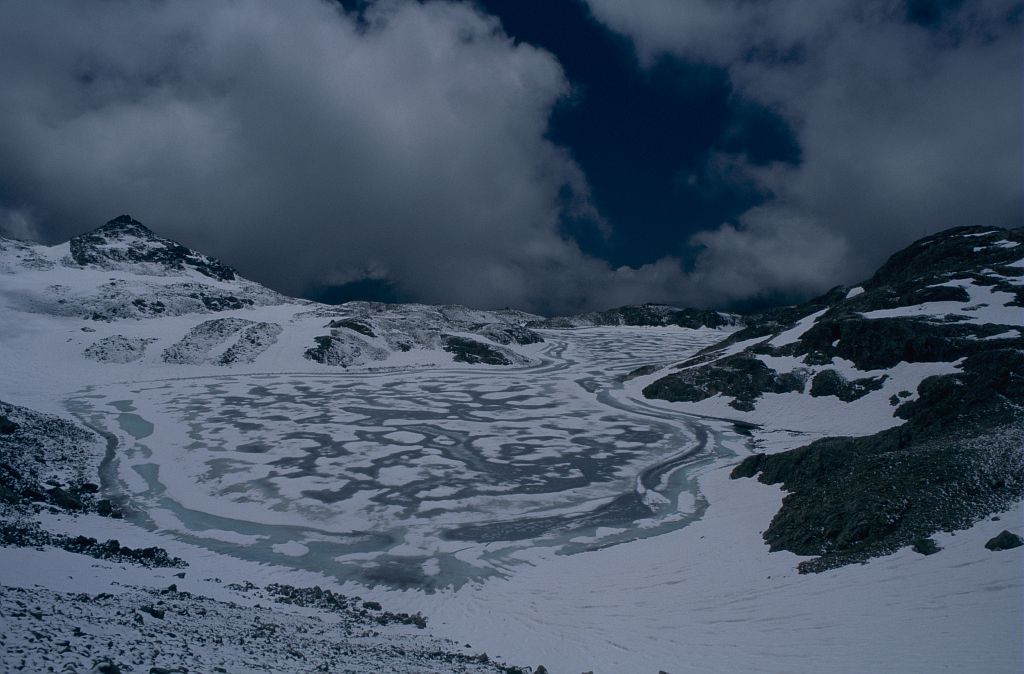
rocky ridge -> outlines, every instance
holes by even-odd
[[[69,243],[71,259],[79,266],[89,266],[107,270],[124,269],[156,275],[164,275],[194,271],[209,278],[221,281],[234,281],[238,276],[235,270],[216,259],[194,251],[179,243],[159,236],[129,215],[120,215],[95,230],[72,238]]]
[[[828,437],[787,452],[753,454],[736,467],[733,477],[758,477],[763,483],[780,484],[789,493],[764,536],[771,548],[817,557],[801,564],[801,571],[817,571],[887,553],[904,546],[927,547],[922,542],[935,532],[957,530],[1004,509],[1024,497],[1024,247],[1024,231],[971,227],[954,229],[924,239],[895,254],[868,281],[852,289],[838,288],[803,305],[773,310],[749,319],[745,328],[687,361],[662,372],[642,390],[648,398],[708,406],[718,401],[756,421],[787,405],[800,405],[793,396],[835,401],[821,410],[835,418],[888,407],[890,416],[878,433],[867,420],[857,437]],[[910,376],[911,366],[934,363],[947,370],[941,374]]]
[[[533,328],[554,329],[618,326],[649,327],[667,327],[672,326],[696,329],[704,327],[711,329],[740,325],[743,321],[738,315],[703,309],[682,308],[666,305],[649,303],[640,305],[629,305],[597,312],[589,312],[567,316],[555,317],[531,321],[528,325]]]
[[[515,347],[543,343],[543,337],[524,325],[527,319],[537,317],[517,311],[479,311],[452,305],[436,306],[412,304],[396,305],[367,302],[350,302],[337,309],[321,309],[315,314],[330,319],[325,326],[329,333],[315,337],[315,345],[304,351],[303,358],[326,365],[346,367],[363,362],[383,362],[396,353],[406,354],[418,350],[448,353],[454,363],[524,366],[533,363],[532,359],[518,351]]]

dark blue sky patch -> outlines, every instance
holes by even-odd
[[[412,301],[409,297],[402,295],[391,281],[384,279],[372,279],[368,278],[337,285],[321,285],[317,284],[309,287],[303,295],[307,299],[327,304],[337,305],[352,301],[363,301],[393,303],[398,303]]]
[[[932,29],[941,25],[947,13],[957,10],[964,4],[964,0],[906,0],[906,21]]]
[[[730,222],[766,196],[751,191],[747,182],[708,184],[716,174],[707,170],[708,158],[717,151],[740,155],[756,166],[778,161],[797,164],[801,155],[792,129],[777,113],[737,95],[724,68],[664,56],[652,65],[640,64],[630,41],[596,22],[582,3],[572,0],[475,0],[480,9],[499,18],[505,31],[514,39],[543,48],[556,56],[572,86],[572,94],[552,111],[549,138],[569,151],[587,176],[595,206],[612,228],[608,237],[600,236],[598,227],[567,215],[562,233],[575,239],[585,252],[607,260],[614,266],[646,264],[670,254],[689,260],[694,253],[688,242],[691,234]]]

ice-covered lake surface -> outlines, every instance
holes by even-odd
[[[323,573],[342,582],[431,591],[510,574],[536,554],[569,555],[663,534],[698,520],[707,505],[695,478],[714,458],[730,455],[742,431],[731,424],[683,416],[650,406],[623,386],[624,376],[639,366],[682,359],[723,336],[715,331],[613,328],[547,333],[542,366],[520,369],[410,369],[387,372],[241,375],[164,380],[87,388],[66,400],[69,411],[118,440],[104,471],[107,490],[125,499],[136,523],[222,554]]]

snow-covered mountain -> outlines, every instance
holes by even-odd
[[[774,310],[749,319],[745,328],[693,357],[643,377],[643,395],[688,412],[739,419],[758,425],[755,434],[763,451],[744,461],[735,474],[780,484],[791,493],[764,536],[772,547],[819,557],[802,565],[805,570],[818,570],[887,553],[909,544],[932,551],[928,537],[938,531],[962,529],[1024,497],[1024,241],[1024,231],[971,227],[946,231],[919,241],[892,256],[870,279],[853,288],[838,288],[803,305]],[[782,453],[774,453],[817,438],[826,438]]]
[[[336,307],[285,297],[243,277],[223,263],[156,234],[125,214],[97,229],[51,247],[0,238],[0,310],[19,319],[9,322],[1,347],[22,355],[38,351],[21,340],[52,339],[49,356],[68,365],[82,359],[111,365],[244,366],[264,370],[466,364],[470,365],[521,366],[535,362],[531,354],[543,339],[524,324],[539,317],[514,311],[485,312],[454,306],[395,305],[355,302]]]

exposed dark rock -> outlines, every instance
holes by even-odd
[[[18,428],[18,425],[12,421],[5,415],[0,414],[0,435],[10,435],[16,432]]]
[[[993,340],[985,339],[1006,331],[1004,327],[995,325],[971,325],[955,323],[941,323],[905,318],[866,318],[842,315],[834,317],[825,315],[815,323],[792,349],[794,355],[813,356],[812,361],[816,363],[829,363],[834,356],[850,360],[860,370],[873,370],[890,368],[901,362],[952,362],[961,357],[999,347],[1024,348],[1024,339],[1016,338]]]
[[[64,490],[58,487],[53,487],[49,492],[51,502],[59,507],[69,510],[83,510],[85,507],[81,500],[73,496]]]
[[[961,372],[947,375],[930,377],[923,380],[918,388],[918,399],[902,404],[894,413],[901,418],[918,421],[918,425],[927,425],[934,430],[956,432],[971,419],[983,419],[987,425],[1012,424],[1021,420],[1021,409],[1024,405],[1024,352],[1013,350],[995,350],[965,358]]]
[[[9,434],[0,434],[0,502],[9,504],[16,512],[27,513],[35,504],[42,503],[73,512],[94,511],[98,485],[85,479],[100,448],[98,438],[91,432],[75,424],[60,418],[35,412],[26,408],[0,403],[0,410],[17,430]]]
[[[362,338],[353,336],[349,338],[333,335],[318,336],[314,338],[316,345],[306,350],[303,355],[306,359],[332,366],[347,367],[361,359],[370,360],[383,360],[387,355],[386,351],[373,345]]]
[[[166,614],[164,609],[157,608],[151,605],[143,605],[139,610],[148,614],[155,618],[162,620],[164,619]]]
[[[735,398],[729,405],[740,410],[753,410],[753,403],[764,393],[802,392],[807,376],[802,372],[778,373],[753,356],[742,353],[717,360],[713,365],[705,365],[684,369],[657,380],[643,389],[644,397],[675,401],[697,402],[720,394]]]
[[[747,457],[730,472],[730,479],[749,478],[756,476],[765,466],[766,454],[762,453],[757,453]]]
[[[912,549],[913,551],[926,556],[934,554],[941,550],[941,549],[933,539],[929,538],[921,538],[913,542]]]
[[[109,499],[102,499],[96,502],[96,511],[99,515],[116,519],[120,519],[123,518],[123,514],[120,509],[113,505]]]
[[[32,502],[47,502],[47,495],[38,488],[29,486],[24,488],[21,493],[26,500]]]
[[[493,347],[469,338],[449,335],[443,335],[443,350],[453,354],[453,361],[473,364],[506,365],[512,364],[511,360],[504,354]]]
[[[162,548],[152,547],[134,549],[120,544],[117,540],[112,539],[102,543],[91,537],[54,534],[44,530],[35,522],[24,523],[20,522],[0,521],[0,545],[19,547],[53,546],[74,553],[117,562],[125,562],[147,567],[158,567],[181,568],[189,566],[184,560],[170,555]]]
[[[202,302],[206,309],[216,312],[241,309],[253,305],[254,301],[248,298],[239,298],[232,295],[224,295],[226,296],[201,294],[199,298]]]
[[[803,555],[820,555],[818,559],[800,564],[801,571],[816,571],[890,552],[940,531],[960,530],[1024,497],[1024,455],[1022,451],[1024,393],[1024,354],[1016,351],[994,351],[965,359],[962,373],[926,379],[919,388],[919,399],[900,408],[908,423],[870,436],[855,438],[827,438],[785,453],[747,457],[733,472],[733,478],[759,473],[762,483],[780,483],[789,494],[764,535],[773,550],[785,549]]]
[[[478,327],[473,331],[497,343],[505,345],[513,344],[526,345],[544,342],[543,338],[537,333],[527,327],[509,323],[493,323]]]
[[[304,357],[315,362],[327,363],[328,357],[331,347],[335,341],[333,337],[329,335],[314,337],[315,346],[308,349],[304,352]]]
[[[661,369],[659,365],[646,365],[635,369],[620,377],[620,381],[627,381],[656,372]]]
[[[760,337],[769,337],[792,327],[800,320],[816,312],[823,310],[843,300],[847,293],[847,288],[838,285],[826,293],[799,305],[771,308],[765,311],[744,316],[739,321],[745,327],[733,333],[721,342],[707,347],[698,353],[698,358],[719,356],[722,349],[735,343],[754,339]]]
[[[359,597],[349,597],[318,586],[311,588],[301,588],[283,584],[272,584],[264,588],[277,602],[306,607],[314,607],[349,616],[354,616],[366,622],[380,625],[397,624],[414,625],[421,629],[426,627],[428,621],[419,613],[413,614],[384,611],[380,603],[372,601],[363,602]],[[254,585],[249,584],[248,589],[255,589]]]
[[[1007,324],[967,322],[972,294],[963,287],[968,282],[1015,296],[1013,304],[1024,305],[1022,287],[1005,279],[1024,273],[1010,264],[1019,261],[1024,229],[964,228],[932,236],[894,255],[857,293],[838,288],[805,304],[746,317],[747,327],[680,366],[678,371],[645,388],[646,397],[695,402],[719,393],[733,397],[736,409],[752,409],[762,393],[798,387],[761,361],[758,356],[798,357],[816,373],[807,392],[812,396],[835,396],[848,403],[883,387],[885,376],[847,380],[830,366],[836,357],[850,361],[860,370],[883,370],[901,363],[960,361],[960,372],[927,378],[918,387],[916,399],[907,390],[888,397],[895,414],[907,423],[868,437],[825,439],[784,453],[749,456],[732,471],[733,478],[759,476],[764,483],[780,483],[789,493],[764,536],[773,550],[784,549],[818,558],[800,565],[801,572],[820,570],[881,555],[909,545],[929,549],[923,541],[936,532],[966,528],[1024,496],[1024,341],[1012,312],[1005,312]],[[866,318],[868,312],[918,305],[934,302],[947,313]],[[818,315],[799,336],[775,347],[769,339],[814,314]],[[722,357],[724,346],[761,337],[765,338],[733,355]],[[800,370],[788,374],[799,382]]]
[[[818,373],[812,380],[811,387],[809,392],[812,397],[835,396],[845,402],[851,402],[860,398],[873,391],[881,389],[887,379],[886,375],[876,377],[862,378],[850,381],[833,369],[826,369]]]
[[[239,362],[250,363],[276,342],[283,329],[279,324],[266,322],[257,322],[241,331],[235,343],[226,349],[216,361],[220,365],[228,365]]]
[[[528,327],[555,329],[588,326],[618,326],[655,327],[676,326],[694,329],[705,327],[716,328],[737,324],[737,316],[711,310],[680,308],[657,304],[642,304],[625,306],[601,311],[547,319],[531,322]]]
[[[760,479],[767,484],[780,483],[789,493],[764,535],[772,550],[785,549],[801,555],[819,555],[818,559],[801,563],[800,572],[819,571],[890,552],[936,532],[965,528],[994,510],[1001,510],[1024,494],[1018,434],[977,435],[969,441],[944,440],[940,438],[914,439],[896,429],[866,438],[829,438],[800,449],[765,457]]]
[[[922,278],[942,277],[952,273],[959,274],[970,270],[1010,263],[1019,259],[1021,251],[1002,247],[987,247],[984,251],[974,250],[984,245],[986,239],[1020,241],[1024,234],[1020,229],[1008,230],[990,227],[979,227],[974,226],[950,229],[922,239],[895,254],[863,285],[867,291],[882,287],[901,287]],[[968,236],[987,233],[991,233],[988,237]]]
[[[986,542],[985,547],[992,551],[1002,551],[1024,546],[1024,541],[1020,536],[1008,531],[1004,530],[1001,533]]]
[[[106,268],[116,264],[137,263],[158,265],[170,270],[183,271],[190,268],[208,277],[223,281],[229,281],[237,278],[234,270],[215,259],[198,253],[176,242],[159,236],[128,215],[122,215],[91,232],[72,238],[70,242],[71,258],[78,264],[83,266],[94,265]]]
[[[353,319],[343,319],[329,322],[329,327],[334,328],[346,328],[372,338],[376,336],[371,326],[364,322]]]
[[[187,563],[179,558],[171,556],[163,549],[158,547],[139,548],[135,549],[122,545],[114,538],[100,544],[95,538],[80,536],[72,538],[59,536],[51,536],[50,544],[69,551],[87,555],[101,559],[130,562],[147,567],[186,567]]]

